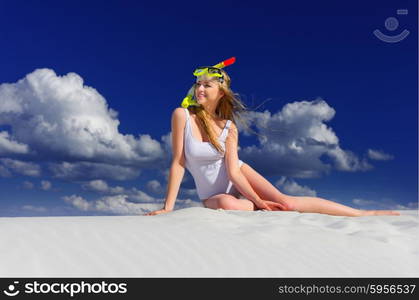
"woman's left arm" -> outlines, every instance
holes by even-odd
[[[242,195],[253,202],[258,208],[262,209],[271,210],[269,206],[261,199],[253,189],[247,179],[242,173],[239,166],[238,151],[238,131],[236,126],[232,121],[226,141],[225,156],[225,160],[227,171],[229,178]]]

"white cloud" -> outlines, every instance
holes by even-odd
[[[23,208],[21,209],[37,212],[45,212],[48,210],[44,207],[40,206],[25,205],[21,207]]]
[[[100,193],[105,194],[117,195],[118,196],[122,195],[126,196],[129,201],[134,202],[152,202],[156,200],[155,198],[150,196],[144,192],[135,188],[127,189],[119,186],[113,187],[109,186],[106,181],[102,180],[93,180],[86,183],[82,184],[83,189]]]
[[[334,169],[345,171],[365,171],[373,167],[364,159],[360,159],[350,151],[342,149],[339,145],[339,139],[332,129],[323,123],[331,120],[335,114],[335,110],[322,99],[317,99],[313,101],[298,101],[286,104],[281,111],[273,115],[268,111],[262,112],[247,112],[243,118],[256,127],[261,136],[257,136],[261,145],[245,147],[239,153],[241,159],[255,166],[265,175],[280,175],[297,178],[317,177]],[[249,131],[239,124],[239,130],[249,136]]]
[[[34,184],[33,183],[28,181],[24,181],[22,186],[23,186],[24,189],[32,189],[34,188]]]
[[[119,186],[114,186],[116,187],[110,187],[109,189],[109,193],[112,194],[120,194],[125,192],[125,189],[123,187]]]
[[[48,168],[51,172],[55,178],[71,180],[104,178],[106,179],[125,180],[137,178],[141,172],[138,168],[118,165],[113,165],[104,163],[82,162],[68,163],[70,162],[62,162],[60,163],[49,163]]]
[[[143,202],[150,203],[154,202],[156,198],[134,187],[130,189],[118,186],[114,187],[109,186],[107,182],[103,180],[93,180],[82,184],[82,188],[86,190],[97,192],[103,194],[119,195],[123,194],[127,196],[129,201],[138,203],[139,202]],[[161,195],[165,193],[165,189],[159,181],[155,180],[151,180],[147,182],[146,187],[149,192],[154,194]],[[183,196],[197,198],[196,188],[191,189],[181,186],[178,196],[182,197]]]
[[[42,180],[41,183],[41,189],[46,191],[51,189],[52,185],[52,183],[51,182],[46,180]]]
[[[109,188],[108,184],[103,180],[92,180],[87,183],[83,184],[82,187],[87,190],[95,191],[100,192],[108,192]]]
[[[184,193],[184,195],[192,197],[192,196],[196,196],[198,195],[197,192],[196,188],[189,189],[187,188],[182,188],[181,191],[183,195]]]
[[[117,194],[121,194],[126,192],[124,188],[120,186],[112,187],[107,184],[106,181],[102,180],[92,180],[87,183],[83,184],[82,187],[87,190],[93,191],[101,193]]]
[[[0,132],[0,155],[4,155],[12,153],[15,154],[24,154],[29,152],[28,146],[24,144],[14,141],[7,131],[4,131]]]
[[[354,172],[355,171],[364,171],[372,169],[372,165],[370,165],[366,159],[360,159],[352,152],[348,150],[343,150],[340,148],[336,148],[328,151],[328,155],[333,158],[335,162],[335,166],[337,170]]]
[[[162,193],[163,191],[162,186],[159,181],[155,180],[151,180],[147,182],[147,188],[150,192],[157,193]]]
[[[376,210],[374,209],[385,210],[417,210],[418,208],[418,203],[416,202],[410,202],[405,205],[403,205],[391,199],[386,198],[379,200],[370,200],[364,199],[356,198],[352,200],[352,203],[358,207],[356,208],[365,209],[371,209]]]
[[[64,196],[63,200],[78,209],[84,211],[103,212],[120,215],[134,215],[143,214],[152,210],[162,209],[164,205],[163,199],[155,199],[148,203],[134,203],[127,200],[130,196],[126,195],[105,196],[99,199],[92,201],[88,201],[81,197],[76,195],[72,195],[70,196]],[[201,204],[190,199],[177,199],[175,205],[175,209],[177,209],[194,206],[201,206]]]
[[[198,196],[193,178],[190,174],[189,172],[185,172],[185,173],[182,179],[181,184],[179,191],[179,196],[182,197],[190,197],[198,199]],[[166,192],[168,178],[170,170],[168,169],[164,171],[166,172],[162,172],[165,177],[166,181],[165,186],[164,186],[159,182],[156,180],[152,180],[147,183],[147,189],[151,192],[160,195],[164,195]]]
[[[12,173],[4,166],[0,164],[0,177],[12,177]]]
[[[373,205],[377,203],[377,201],[367,200],[361,199],[355,198],[357,199],[353,199],[352,202],[357,205],[362,206],[366,206]]]
[[[309,187],[300,185],[292,179],[282,176],[276,183],[275,185],[279,188],[280,188],[283,193],[295,196],[307,196],[316,197],[317,194],[315,190],[309,188]]]
[[[390,160],[394,159],[394,156],[391,155],[379,150],[368,149],[368,156],[370,159],[377,160]]]
[[[3,167],[13,171],[15,173],[27,176],[36,177],[40,176],[41,174],[41,170],[40,166],[34,163],[28,162],[7,158],[0,158],[0,163],[3,164]]]
[[[133,202],[144,202],[151,203],[157,200],[153,197],[148,195],[148,194],[135,188],[132,188],[127,194],[128,199]]]
[[[107,212],[112,213],[124,215],[131,214],[140,214],[144,213],[147,208],[155,207],[155,205],[152,206],[148,205],[133,203],[126,200],[127,196],[123,195],[114,196],[104,197],[100,199],[95,201],[94,206],[94,210],[103,212]]]
[[[165,135],[164,134],[161,138],[162,142],[162,145],[166,153],[168,153],[168,157],[169,155],[171,160],[172,150],[172,134],[170,130],[170,132]]]
[[[68,203],[73,205],[75,207],[82,211],[87,211],[92,209],[92,204],[83,198],[79,196],[73,195],[69,196],[66,196],[62,197],[63,200]]]
[[[90,174],[107,172],[107,178],[122,179],[132,178],[138,175],[140,168],[158,168],[164,165],[167,158],[167,153],[160,143],[147,134],[141,134],[137,136],[129,134],[124,135],[118,132],[119,121],[117,112],[108,106],[106,99],[95,88],[84,85],[83,79],[76,73],[71,72],[63,76],[59,76],[51,69],[44,68],[36,70],[14,83],[6,83],[0,84],[0,125],[7,125],[11,127],[12,135],[6,131],[0,132],[0,154],[12,156],[19,154],[20,159],[25,155],[33,161],[52,161],[52,170],[56,172],[55,177],[68,179],[79,178],[88,178]],[[59,167],[67,161],[77,166],[65,170]],[[111,166],[116,166],[120,168],[115,170]]]

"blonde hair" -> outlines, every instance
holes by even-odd
[[[247,108],[240,99],[238,94],[234,93],[231,89],[231,79],[227,73],[223,70],[221,70],[225,81],[221,82],[217,80],[213,81],[218,83],[220,89],[224,94],[218,103],[215,112],[216,116],[222,119],[230,120],[236,124],[238,120],[245,127],[252,131],[245,120],[240,115],[247,110]],[[196,119],[207,135],[211,144],[215,147],[217,151],[223,154],[224,150],[218,141],[216,134],[212,129],[210,122],[211,118],[210,114],[206,112],[203,106],[199,105],[200,106],[189,106],[188,110],[196,115]],[[213,80],[207,77],[206,79]]]

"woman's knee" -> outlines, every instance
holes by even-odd
[[[217,209],[219,208],[227,210],[253,210],[254,208],[253,204],[249,201],[239,199],[229,194],[221,194],[210,198],[205,201],[205,206],[210,208]],[[246,202],[244,201],[248,202],[250,203],[244,203]]]
[[[298,209],[298,201],[297,197],[290,196],[282,194],[282,199],[281,199],[284,206],[284,210],[287,211],[297,211]]]
[[[204,206],[208,208],[217,209],[221,208],[224,209],[229,209],[230,205],[229,202],[231,201],[230,199],[230,195],[224,194],[218,194],[209,198],[204,201]]]
[[[228,210],[242,210],[251,211],[255,210],[255,206],[253,202],[249,200],[245,199],[240,199],[233,196],[227,194],[226,196],[221,198],[219,201],[220,208],[222,208]]]
[[[235,203],[239,200],[233,196],[226,194],[218,198],[218,208],[221,208],[227,210],[232,210],[239,209],[237,203]]]

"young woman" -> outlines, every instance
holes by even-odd
[[[205,71],[202,76],[197,76],[194,93],[197,104],[186,108],[179,107],[173,111],[171,123],[172,129],[172,149],[173,153],[164,208],[147,213],[146,215],[155,215],[172,211],[186,167],[193,176],[199,197],[206,208],[233,210],[274,210],[318,213],[341,216],[400,215],[396,212],[381,210],[361,210],[353,208],[331,201],[315,197],[300,197],[287,195],[282,193],[259,173],[238,158],[238,132],[235,122],[244,106],[230,88],[231,79],[223,69],[212,68]]]

